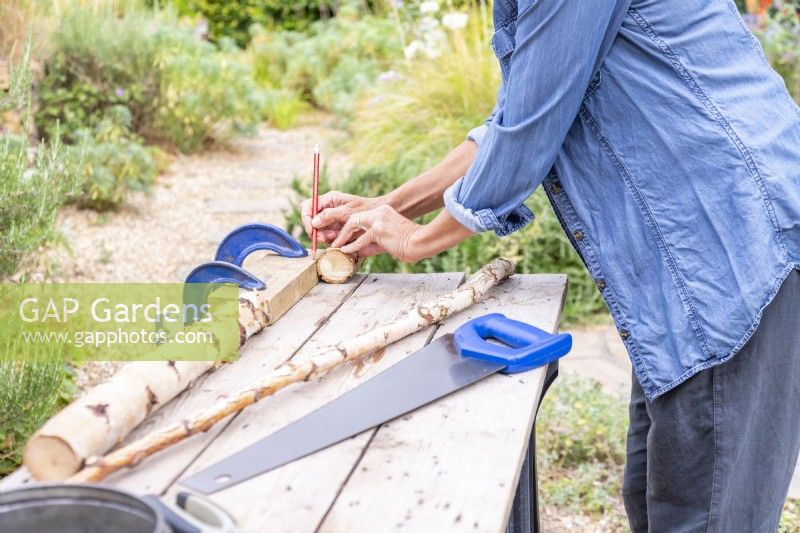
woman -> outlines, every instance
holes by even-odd
[[[523,228],[534,216],[522,203],[542,183],[564,228],[604,296],[632,360],[635,376],[631,398],[628,449],[623,495],[633,531],[775,531],[800,446],[800,212],[800,113],[730,0],[495,0],[493,48],[500,62],[502,83],[493,115],[435,167],[381,198],[361,198],[332,191],[320,198],[321,213],[311,221],[308,201],[301,206],[307,231],[316,226],[323,241],[363,256],[385,253],[412,262],[440,253],[479,232],[493,230],[500,237]],[[412,219],[444,206],[434,221],[421,226]]]

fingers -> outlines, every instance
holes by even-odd
[[[350,243],[341,247],[342,252],[350,254],[351,253],[356,253],[372,244],[374,238],[371,230],[364,231],[357,239]]]
[[[366,230],[369,227],[371,219],[369,212],[363,212],[352,216],[346,220],[334,241],[331,244],[332,247],[340,247],[349,242],[357,232]]]
[[[343,206],[322,209],[317,216],[312,219],[311,223],[313,227],[320,228],[325,228],[336,225],[342,226],[347,220],[351,213],[350,209]]]
[[[319,201],[318,206],[320,211],[332,207],[336,207],[342,205],[346,200],[347,195],[338,191],[329,191],[319,196]]]
[[[338,191],[330,191],[319,196],[318,207],[318,212],[322,212],[331,208],[338,208],[347,201],[350,195],[345,194]],[[329,226],[334,222],[325,223],[318,225],[312,224],[312,199],[307,199],[302,201],[300,205],[301,221],[306,232],[310,236],[314,225],[318,228]],[[341,215],[334,213],[337,217]],[[332,216],[330,214],[325,216]],[[322,236],[318,234],[318,237]]]
[[[303,200],[300,205],[301,221],[306,232],[306,234],[310,236],[312,231],[311,216],[311,199]]]
[[[364,258],[385,253],[386,251],[382,246],[376,243],[372,243],[358,250],[358,255],[360,258]]]
[[[318,233],[318,240],[323,243],[328,244],[332,243],[336,238],[338,234],[338,230],[319,230]]]

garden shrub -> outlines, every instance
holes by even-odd
[[[336,18],[313,23],[307,33],[283,31],[279,32],[269,32],[255,28],[253,41],[248,51],[257,81],[264,86],[292,91],[304,99],[324,109],[332,111],[343,117],[351,113],[359,95],[372,84],[381,72],[389,68],[402,54],[402,47],[394,25],[391,21],[369,15],[359,16],[357,10],[342,8]]]
[[[73,189],[72,180],[64,170],[60,156],[60,146],[56,141],[49,146],[40,145],[32,165],[29,161],[27,139],[5,134],[0,139],[0,279],[15,274],[38,248],[54,235],[54,225],[57,211]]]
[[[418,171],[437,163],[450,149],[463,140],[470,129],[484,122],[493,109],[500,79],[497,60],[491,51],[488,14],[481,11],[472,11],[466,28],[446,31],[445,40],[433,60],[424,55],[410,61],[407,68],[381,82],[359,102],[351,128],[353,135],[349,146],[356,164],[363,166],[385,165],[402,153],[405,160],[416,163]]]
[[[622,399],[603,391],[598,382],[567,373],[556,380],[542,402],[537,421],[537,451],[540,491],[543,506],[556,508],[561,513],[603,516],[604,525],[614,530],[625,530],[626,523],[621,498],[622,475],[626,454],[627,409]]]
[[[305,30],[312,21],[318,20],[323,12],[330,13],[329,7],[331,3],[324,0],[241,0],[234,2],[222,0],[175,0],[174,4],[182,15],[199,16],[206,20],[209,26],[209,37],[215,41],[225,38],[233,39],[239,47],[245,47],[251,40],[250,28],[255,24],[270,28],[293,30]]]
[[[13,275],[21,269],[31,254],[54,235],[54,226],[57,210],[74,188],[74,182],[65,171],[61,159],[61,146],[56,137],[50,145],[41,144],[32,156],[26,137],[6,134],[0,136],[0,279]],[[0,95],[0,113],[13,109],[20,112],[21,130],[25,130],[30,112],[30,42],[20,63],[12,72],[10,93]]]
[[[53,51],[45,62],[46,74],[39,93],[41,108],[36,117],[36,124],[48,136],[58,123],[67,142],[74,142],[76,131],[97,127],[105,118],[109,110],[121,105],[130,110],[132,130],[146,139],[168,142],[184,152],[196,151],[209,141],[225,138],[235,133],[252,129],[259,121],[262,102],[248,65],[242,61],[222,42],[222,48],[196,39],[191,30],[180,26],[169,13],[159,13],[133,8],[125,9],[121,15],[109,9],[72,6],[63,13],[51,38]]]
[[[0,134],[0,281],[19,272],[28,258],[52,235],[57,210],[73,189],[73,184],[64,170],[61,159],[61,147],[57,137],[50,146],[40,145],[31,163],[27,137]],[[0,477],[17,468],[21,462],[22,448],[30,435],[63,403],[75,393],[70,366],[55,361],[46,345],[26,345],[25,361],[12,361],[10,357],[20,350],[19,339],[13,338],[0,347],[0,352],[5,356],[0,363]],[[23,129],[29,124],[30,102],[30,39],[19,64],[11,70],[11,90],[7,93],[0,92],[0,114],[10,109],[19,110]]]
[[[130,131],[130,112],[123,106],[117,106],[93,131],[83,130],[76,133],[78,147],[68,149],[70,153],[67,159],[69,172],[79,178],[82,184],[80,191],[73,199],[79,206],[101,211],[117,208],[125,199],[130,191],[146,191],[154,181],[159,169],[158,161],[162,160],[157,148],[144,147]]]
[[[286,90],[278,89],[266,89],[264,95],[264,104],[262,112],[262,116],[274,126],[283,130],[293,127],[297,122],[300,116],[309,109],[309,104],[295,93]]]
[[[567,472],[562,470],[552,477],[541,476],[540,483],[542,505],[546,507],[554,507],[571,515],[579,513],[597,516],[605,514],[612,518],[611,522],[623,527],[627,523],[624,515],[620,513],[621,501],[622,475],[623,469],[622,465],[611,465],[599,463],[585,463],[572,468]]]
[[[601,385],[593,380],[569,375],[557,380],[543,401],[539,415],[541,426],[548,429],[538,435],[542,457],[549,464],[560,467],[576,467],[582,464],[594,462],[621,465],[625,462],[625,444],[627,424],[627,410],[622,400],[603,391]]]
[[[800,104],[800,1],[794,0],[786,0],[775,3],[773,7],[768,10],[764,22],[763,27],[755,32],[761,41],[765,54],[773,67],[783,78],[790,93],[796,101]]]
[[[184,33],[181,40],[176,40],[161,48],[158,65],[160,72],[160,91],[154,124],[154,130],[184,152],[194,152],[202,148],[209,141],[226,139],[236,134],[252,133],[260,121],[263,102],[263,95],[255,83],[248,65],[236,59],[229,47],[218,50],[212,43],[192,41],[188,34]]]
[[[546,516],[587,516],[602,531],[629,531],[621,493],[626,450],[628,415],[624,398],[605,392],[597,381],[572,374],[563,374],[554,383],[542,401],[536,424],[539,489],[540,504]],[[785,533],[800,531],[800,500],[788,499],[784,507],[778,531]]]
[[[45,75],[39,91],[40,109],[36,116],[36,123],[40,130],[48,135],[58,126],[66,142],[73,142],[73,132],[97,126],[109,108],[121,105],[127,106],[132,115],[133,128],[139,130],[152,122],[155,103],[159,95],[159,82],[156,64],[159,55],[160,33],[151,14],[142,10],[128,9],[121,17],[109,9],[91,9],[86,7],[74,6],[64,10],[49,38],[52,50],[45,62]]]
[[[0,405],[4,406],[0,412],[0,477],[10,473],[21,465],[23,448],[29,437],[50,417],[73,398],[77,392],[74,383],[74,369],[70,364],[56,359],[44,359],[44,355],[31,353],[32,345],[26,344],[26,353],[25,360],[16,361],[0,360]],[[5,351],[16,347],[3,346]]]
[[[789,498],[786,502],[784,506],[778,530],[779,533],[798,533],[800,530],[800,499],[793,499]]]

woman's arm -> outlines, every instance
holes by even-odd
[[[424,225],[418,224],[400,214],[389,205],[383,205],[374,209],[357,213],[351,216],[343,225],[332,245],[347,253],[357,253],[362,257],[387,253],[402,261],[413,263],[425,258],[430,257],[457,245],[474,234],[457,221],[444,209],[432,221]]]
[[[477,144],[470,139],[462,143],[453,150],[437,165],[386,195],[375,198],[366,198],[337,191],[331,191],[320,196],[319,203],[319,213],[312,223],[310,198],[305,200],[300,205],[302,223],[307,233],[311,234],[312,225],[320,230],[317,236],[322,243],[330,243],[335,239],[347,219],[354,214],[370,210],[383,205],[388,205],[407,218],[414,219],[444,206],[443,196],[444,191],[465,174],[475,158],[477,151]]]
[[[441,208],[444,206],[443,197],[444,191],[465,174],[475,158],[477,151],[477,144],[470,140],[463,142],[454,149],[438,164],[429,170],[404,184],[385,196],[386,203],[407,218],[414,219]]]

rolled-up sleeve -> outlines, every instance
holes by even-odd
[[[492,112],[484,122],[484,123],[470,130],[467,135],[467,139],[473,141],[479,146],[480,146],[488,130],[488,126],[495,118],[501,116],[505,98],[504,84],[501,82],[498,92],[495,106]]]
[[[617,31],[630,0],[559,0],[547,1],[529,0],[520,3],[514,36],[516,43],[498,98],[498,105],[482,131],[473,130],[469,133],[479,146],[476,158],[466,175],[453,184],[444,194],[445,206],[449,213],[464,226],[475,232],[494,230],[500,237],[522,228],[533,219],[533,214],[523,203],[542,181],[553,165],[570,127],[574,121],[590,81]]]

